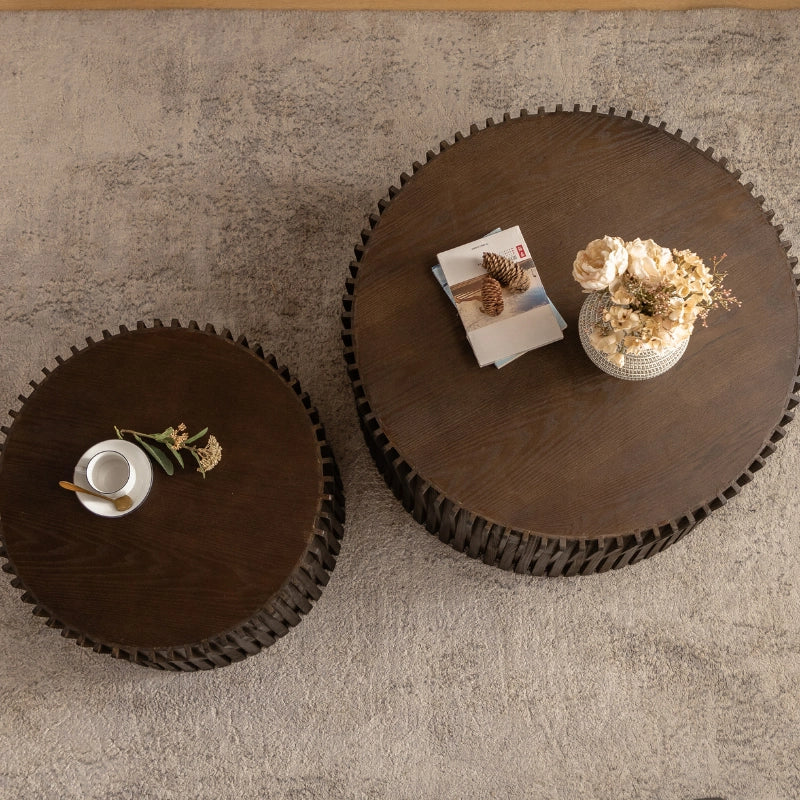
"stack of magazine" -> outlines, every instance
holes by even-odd
[[[548,298],[529,250],[518,225],[506,230],[496,230],[483,238],[438,254],[439,263],[433,267],[433,273],[456,307],[466,331],[468,340],[481,367],[492,364],[499,368],[528,351],[562,339],[566,323]],[[529,287],[524,291],[503,291],[503,311],[497,316],[486,313],[480,288],[487,273],[482,265],[484,253],[497,254],[515,263],[529,275]]]

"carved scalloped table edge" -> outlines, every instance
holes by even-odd
[[[225,666],[240,661],[271,645],[301,621],[321,595],[321,588],[327,585],[339,552],[345,518],[344,499],[341,477],[317,410],[297,379],[269,353],[265,354],[260,345],[250,346],[244,335],[235,339],[227,328],[219,332],[210,323],[201,328],[194,320],[183,326],[174,318],[168,327],[155,318],[151,328],[183,328],[220,337],[258,357],[293,390],[306,413],[314,430],[322,472],[322,490],[316,511],[311,542],[301,561],[263,608],[238,626],[207,639],[178,647],[145,649],[125,647],[97,640],[64,624],[50,609],[40,603],[17,573],[0,538],[0,556],[4,560],[2,570],[11,575],[11,584],[22,592],[21,600],[33,605],[33,614],[44,619],[46,625],[60,630],[62,636],[96,652],[156,669],[189,672]],[[94,345],[96,340],[86,337],[87,348],[70,347],[73,356]],[[103,340],[118,335],[103,329]],[[143,321],[137,321],[136,330],[149,328]],[[121,335],[130,332],[126,326],[119,325]],[[7,435],[11,427],[0,426],[0,432]],[[9,413],[13,420],[20,411],[12,409]],[[58,366],[69,360],[56,356]],[[29,396],[19,395],[19,400],[23,405]],[[35,390],[39,384],[32,380],[29,385]],[[43,367],[42,372],[47,376],[52,371]],[[0,444],[0,463],[3,448]]]
[[[800,402],[800,341],[798,347],[793,387],[788,393],[782,418],[750,464],[732,484],[706,503],[659,527],[631,532],[620,536],[578,540],[549,537],[512,529],[476,514],[448,499],[443,492],[422,477],[403,457],[399,449],[383,432],[380,421],[370,406],[361,379],[351,331],[356,279],[367,244],[382,215],[412,177],[404,171],[400,176],[400,188],[390,185],[387,195],[377,202],[378,212],[368,215],[369,228],[361,230],[361,243],[355,246],[342,300],[342,327],[343,353],[363,436],[376,465],[390,489],[416,521],[441,540],[459,551],[502,569],[535,576],[559,577],[599,573],[633,564],[661,552],[677,542],[713,511],[724,505],[742,489],[764,465],[764,459],[775,451],[777,442],[786,435],[785,427],[794,417],[794,409]],[[739,169],[729,169],[727,157],[714,158],[711,146],[701,151],[698,138],[684,139],[682,129],[668,132],[666,121],[653,125],[648,114],[637,120],[629,109],[624,117],[662,132],[704,156],[738,181],[742,174]],[[790,256],[791,242],[781,238],[784,227],[773,222],[774,211],[761,209],[765,219],[775,230],[796,285],[795,301],[800,291],[800,277],[795,271],[798,261],[797,256]],[[426,151],[426,164],[415,161],[412,166],[413,176],[443,152],[467,137],[458,130],[451,141],[441,140],[438,152]],[[582,112],[578,103],[570,111],[557,104],[551,113],[543,105],[537,108],[536,115]],[[595,104],[588,113],[600,116],[619,117],[614,106],[603,114]],[[472,123],[468,136],[483,129]],[[534,116],[523,107],[518,118]],[[499,124],[488,117],[484,129]],[[754,185],[748,183],[742,185],[752,196]],[[762,208],[766,198],[759,196],[753,198]],[[501,122],[509,122],[513,116],[506,111]]]

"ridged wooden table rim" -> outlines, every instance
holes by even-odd
[[[344,519],[344,499],[338,470],[318,412],[296,379],[270,354],[225,330],[157,321],[150,327],[141,322],[76,348],[39,382],[11,415],[0,460],[0,531],[4,569],[37,615],[82,646],[152,668],[191,671],[229,665],[270,645],[312,609],[336,562]],[[114,438],[114,426],[154,433],[181,422],[194,434],[207,425],[223,446],[222,461],[204,477],[190,464],[169,477],[155,464],[153,485],[145,502],[130,514],[114,519],[93,515],[57,483],[69,478],[82,453],[96,442]]]
[[[385,480],[413,517],[443,542],[499,568],[547,576],[586,574],[625,566],[664,550],[739,492],[775,448],[798,402],[798,317],[796,260],[764,202],[724,159],[645,117],[558,106],[471,126],[468,137],[458,132],[393,185],[362,233],[343,298],[344,353],[364,437]],[[651,238],[666,247],[696,251],[708,263],[725,253],[726,286],[742,301],[739,309],[711,312],[707,327],[698,326],[679,364],[660,377],[634,384],[607,376],[593,365],[580,347],[577,322],[583,295],[570,274],[575,254],[589,242],[605,235]],[[431,274],[438,253],[512,225],[520,225],[551,299],[568,322],[564,340],[527,354],[502,369],[478,368],[456,311]]]

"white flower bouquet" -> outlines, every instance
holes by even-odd
[[[591,242],[577,254],[573,266],[573,276],[586,293],[596,292],[604,294],[602,318],[596,322],[589,339],[592,346],[618,367],[623,367],[626,354],[635,355],[650,351],[660,351],[678,346],[689,338],[698,319],[703,322],[711,308],[739,305],[738,300],[722,286],[725,273],[717,272],[717,266],[722,259],[715,259],[710,270],[697,254],[688,250],[669,250],[650,239],[625,242],[619,237],[606,236]]]

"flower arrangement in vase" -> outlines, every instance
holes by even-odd
[[[573,265],[573,277],[589,295],[581,312],[581,339],[587,352],[595,363],[610,374],[625,378],[651,377],[671,367],[683,352],[698,320],[705,324],[709,311],[718,307],[727,309],[740,303],[722,284],[727,273],[718,272],[717,267],[725,256],[714,260],[710,270],[697,254],[689,250],[669,250],[650,239],[627,241],[611,235],[591,242],[578,252]],[[645,375],[625,374],[627,360],[629,370],[642,356],[648,363]]]

